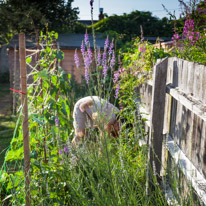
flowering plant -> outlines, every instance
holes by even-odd
[[[179,2],[183,5],[185,10],[183,13],[184,17],[179,20],[183,22],[183,25],[184,23],[183,29],[179,28],[175,28],[175,33],[172,38],[175,43],[176,48],[175,49],[174,55],[180,58],[186,59],[187,60],[197,62],[201,64],[206,65],[206,30],[205,26],[206,20],[206,2],[201,1],[201,2],[192,8],[190,8],[187,4],[182,1]]]

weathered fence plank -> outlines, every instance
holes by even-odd
[[[187,89],[187,93],[191,95],[193,95],[193,91],[194,93],[193,89],[194,75],[194,63],[193,62],[189,62],[188,65],[188,72],[187,85],[188,85]]]
[[[141,94],[143,98],[138,100],[140,105],[145,105],[145,108],[139,107],[140,113],[143,112],[143,116],[145,117],[145,113],[149,113],[150,124],[147,120],[146,124],[149,128],[150,133],[149,138],[149,153],[148,155],[153,174],[154,176],[163,175],[177,167],[174,164],[170,169],[166,163],[168,169],[166,173],[160,173],[161,169],[161,164],[166,161],[168,162],[169,158],[163,156],[162,150],[163,146],[163,134],[168,134],[172,139],[173,149],[167,147],[180,169],[177,169],[177,178],[183,186],[183,191],[182,195],[185,196],[185,193],[189,192],[188,181],[189,180],[201,200],[206,204],[206,199],[202,196],[206,195],[206,113],[206,67],[198,64],[173,57],[158,62],[153,71],[153,80],[145,85],[140,87]],[[165,99],[165,87],[167,95]],[[198,182],[203,180],[204,184]],[[178,151],[174,149],[178,147]],[[151,99],[151,92],[152,94],[152,102]]]
[[[153,83],[152,100],[151,107],[152,105],[151,112],[151,123],[149,139],[149,156],[150,164],[153,170],[154,174],[160,175],[161,167],[162,148],[163,136],[164,111],[165,105],[166,86],[167,68],[168,62],[168,58],[164,58],[159,64],[155,66],[154,70]]]

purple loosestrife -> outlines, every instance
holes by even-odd
[[[102,66],[104,66],[107,62],[107,55],[106,51],[103,52],[102,61]]]
[[[109,53],[108,51],[109,55],[112,55],[113,51],[113,46],[114,48],[113,40],[110,44],[109,49]]]
[[[83,57],[85,54],[85,47],[84,42],[83,40],[81,46],[81,51]]]
[[[146,49],[144,45],[141,47],[140,45],[139,50],[139,52],[145,53],[146,51]]]
[[[115,99],[117,99],[119,94],[120,87],[119,83],[116,87],[115,94]]]
[[[89,37],[87,31],[86,32],[84,36],[84,40],[86,47],[89,43]]]
[[[91,61],[89,55],[88,55],[84,58],[85,70],[85,79],[88,85],[90,77],[89,76],[89,68],[91,64]]]
[[[88,57],[90,61],[90,65],[92,62],[92,52],[89,46],[87,53]]]
[[[116,83],[119,79],[120,74],[121,73],[117,72],[115,73],[114,74],[113,83]]]
[[[192,32],[194,32],[194,28],[195,30],[194,25],[194,20],[188,19],[186,19],[185,22],[183,30],[183,35],[184,37],[188,37],[191,33]]]
[[[109,46],[109,39],[107,35],[107,39],[105,41],[104,50],[106,51]]]
[[[103,69],[103,74],[105,80],[106,77],[108,68],[107,64],[104,64]]]
[[[110,62],[110,67],[112,68],[115,64],[115,54],[113,50],[112,57],[112,58]]]
[[[175,33],[172,38],[173,41],[181,39],[180,38],[180,37],[178,33]]]
[[[59,150],[59,154],[62,155],[63,153],[63,151],[61,150]]]
[[[77,49],[75,50],[74,59],[75,63],[77,68],[79,68],[80,64],[79,62],[79,58],[77,53]]]
[[[90,79],[89,74],[89,72],[87,68],[85,68],[85,79],[88,85]]]

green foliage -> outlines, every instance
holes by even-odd
[[[124,14],[120,16],[116,15],[111,16],[100,21],[95,24],[94,28],[96,32],[104,33],[102,32],[112,31],[120,35],[123,41],[123,42],[132,40],[132,38],[137,38],[135,37],[140,36],[140,25],[142,25],[144,34],[144,36],[154,36],[158,37],[162,36],[169,37],[171,36],[172,28],[172,22],[171,22],[165,17],[161,19],[152,16],[151,12],[134,11],[129,14]],[[93,27],[87,27],[90,29]]]
[[[29,0],[22,0],[18,1],[13,0],[9,0],[5,1],[0,1],[0,17],[1,15],[0,23],[1,41],[8,42],[14,34],[21,32],[28,33],[34,32],[36,30],[41,30],[45,29],[46,24],[49,30],[53,30],[64,33],[67,32],[74,32],[73,28],[77,19],[78,12],[78,8],[72,8],[72,4],[73,0],[67,0],[69,1],[61,0],[47,0],[43,1],[37,0],[33,1]]]
[[[154,48],[153,45],[148,42],[141,42],[138,37],[132,42],[128,44],[127,44],[119,51],[122,59],[122,68],[118,71],[120,75],[120,78],[117,84],[121,85],[120,86],[120,93],[125,94],[129,93],[128,94],[126,98],[127,99],[128,99],[132,96],[134,91],[137,86],[152,78],[151,77],[152,72],[151,70],[154,65],[157,61],[157,59],[158,59],[170,56],[170,54],[166,52],[161,48],[161,49]]]
[[[174,39],[175,44],[175,48],[172,55],[187,60],[199,63],[203,65],[206,65],[206,28],[206,13],[205,15],[206,3],[203,1],[192,1],[192,0],[188,3],[184,3],[186,2],[182,1],[182,5],[184,6],[184,9],[182,18],[178,20],[179,25],[176,25],[175,29],[175,33],[173,37]]]

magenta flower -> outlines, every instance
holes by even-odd
[[[194,28],[195,30],[194,25],[194,20],[188,19],[186,19],[185,22],[183,30],[183,35],[184,37],[188,37],[191,33],[192,32],[194,32]]]
[[[64,164],[64,161],[61,161],[60,164]]]
[[[145,46],[141,46],[143,47],[139,47],[139,52],[145,53],[146,51],[146,50]]]
[[[77,55],[77,50],[75,50],[74,59],[75,63],[77,68],[79,68],[80,64],[79,61],[78,53]]]
[[[180,37],[178,33],[175,33],[172,38],[173,41],[181,39],[180,38]]]

